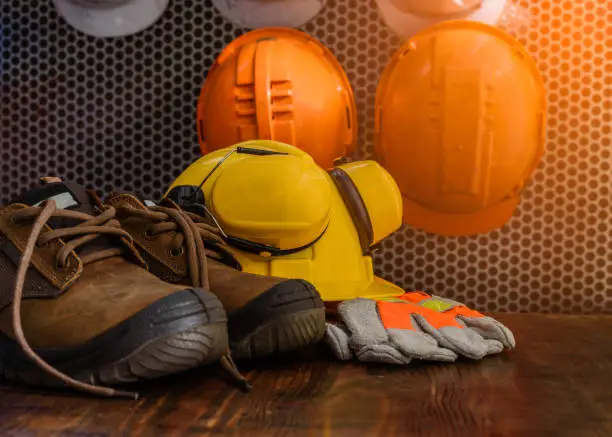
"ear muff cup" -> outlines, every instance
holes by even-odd
[[[186,185],[182,185],[180,186],[176,186],[169,191],[165,197],[173,201],[181,208],[191,212],[199,213],[201,211],[190,211],[196,205],[205,205],[204,195],[198,186]]]
[[[359,237],[360,245],[364,254],[367,252],[373,242],[373,226],[364,201],[360,194],[358,189],[348,174],[340,168],[329,171],[329,173],[336,186],[353,221],[357,230]]]
[[[287,144],[266,140],[253,140],[209,153],[192,164],[176,179],[165,196],[186,209],[208,218],[212,224],[221,228],[228,243],[242,251],[264,255],[282,256],[303,250],[319,240],[327,228],[330,219],[332,187],[326,172],[316,165],[311,156],[299,149]]]

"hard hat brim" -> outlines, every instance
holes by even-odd
[[[403,207],[404,213],[403,222],[408,225],[426,232],[443,236],[469,236],[487,233],[502,227],[510,221],[520,201],[520,197],[512,197],[486,209],[472,213],[464,214],[446,214],[430,210],[408,199],[404,198]]]
[[[214,7],[227,19],[239,27],[250,29],[269,27],[298,27],[304,25],[317,15],[325,5],[326,0],[276,0],[272,1],[260,0],[242,0],[238,1],[218,0],[213,0]]]
[[[110,8],[88,8],[68,0],[52,0],[58,12],[68,24],[83,33],[98,37],[113,37],[131,35],[146,29],[157,21],[167,7],[169,0],[135,0]]]
[[[391,298],[403,295],[405,291],[396,285],[376,276],[374,276],[366,280],[353,282],[348,281],[328,282],[317,282],[316,286],[324,302],[335,303],[357,298],[382,299],[387,298]]]

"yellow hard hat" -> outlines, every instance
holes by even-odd
[[[394,56],[382,75],[377,92],[376,109],[375,148],[377,155],[398,183],[404,199],[404,222],[420,229],[443,235],[468,235],[488,232],[504,225],[511,217],[519,201],[521,191],[540,160],[544,150],[545,96],[543,82],[534,62],[518,41],[495,27],[463,20],[436,25],[410,39]]]
[[[212,217],[229,244],[234,247],[235,253],[244,270],[251,273],[308,280],[316,286],[325,301],[344,300],[357,297],[382,297],[402,294],[403,290],[374,276],[370,247],[401,227],[402,201],[399,189],[387,171],[374,161],[367,161],[345,164],[327,172],[317,165],[307,154],[292,146],[271,141],[251,141],[210,153],[194,163],[173,183],[166,196],[188,209],[192,209],[193,203],[199,203],[207,210],[202,214]]]
[[[387,25],[395,31],[398,35],[408,37],[414,35],[424,29],[440,22],[454,20],[469,20],[492,25],[496,25],[506,10],[507,0],[376,0],[381,14]]]

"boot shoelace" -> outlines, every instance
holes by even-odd
[[[12,311],[12,325],[16,341],[28,358],[46,373],[62,381],[68,386],[81,391],[95,395],[115,397],[139,398],[137,393],[118,390],[86,383],[74,379],[50,365],[33,350],[25,337],[22,324],[21,313],[21,304],[26,276],[35,248],[44,246],[53,240],[69,238],[61,249],[56,253],[56,265],[58,269],[66,268],[69,255],[76,249],[90,242],[103,235],[120,236],[132,242],[132,237],[124,230],[120,228],[120,224],[115,218],[115,209],[110,207],[96,217],[74,211],[58,209],[54,200],[47,200],[43,207],[34,207],[24,208],[12,214],[13,223],[22,223],[27,220],[34,220],[32,229],[21,258],[18,268],[11,307]],[[83,265],[122,254],[124,250],[120,248],[111,248],[90,253],[80,257]],[[45,226],[50,219],[56,217],[83,221],[80,225],[43,232]]]
[[[193,286],[203,288],[210,291],[207,262],[207,256],[215,257],[217,253],[205,248],[204,241],[210,242],[222,250],[228,256],[232,256],[226,248],[224,240],[218,236],[214,228],[204,223],[196,223],[198,216],[178,209],[159,206],[152,206],[145,210],[122,206],[118,208],[118,215],[137,217],[155,223],[148,226],[144,233],[150,238],[167,232],[176,232],[170,251],[175,255],[181,254],[185,246],[189,274]],[[220,362],[226,372],[246,391],[251,390],[251,385],[245,377],[241,375],[229,352],[221,358]]]

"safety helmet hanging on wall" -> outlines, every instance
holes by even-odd
[[[130,35],[142,31],[155,23],[164,12],[170,0],[52,0],[59,14],[74,28],[86,34],[98,37],[113,37]]]
[[[202,89],[197,107],[197,128],[201,149],[203,154],[245,141],[259,139],[278,141],[293,145],[309,153],[319,165],[329,169],[335,160],[354,152],[357,138],[357,120],[355,104],[350,84],[340,64],[327,48],[307,34],[291,29],[259,29],[241,36],[224,49],[209,72]]]
[[[292,146],[271,141],[251,141],[210,153],[192,164],[171,186],[166,196],[185,208],[214,219],[213,224],[219,227],[228,243],[233,246],[237,257],[245,271],[265,275],[305,279],[316,286],[325,301],[336,301],[359,297],[382,297],[403,294],[401,289],[374,276],[370,248],[401,226],[401,193],[389,173],[373,160],[343,164],[328,172],[319,167],[308,154]]]
[[[470,235],[488,232],[504,225],[511,217],[520,200],[521,191],[540,160],[544,150],[545,94],[542,79],[533,60],[518,41],[496,28],[476,22],[457,21],[439,24],[413,37],[397,51],[383,73],[377,90],[376,105],[375,148],[378,157],[397,182],[404,198],[404,222],[417,228],[443,235]]]
[[[299,27],[305,24],[315,17],[325,5],[326,0],[213,0],[214,7],[226,18],[238,26],[249,29],[269,27]]]
[[[376,0],[381,14],[388,26],[401,36],[408,37],[412,36],[432,25],[445,21],[456,20],[466,20],[480,22],[491,25],[497,24],[504,12],[508,0]]]

